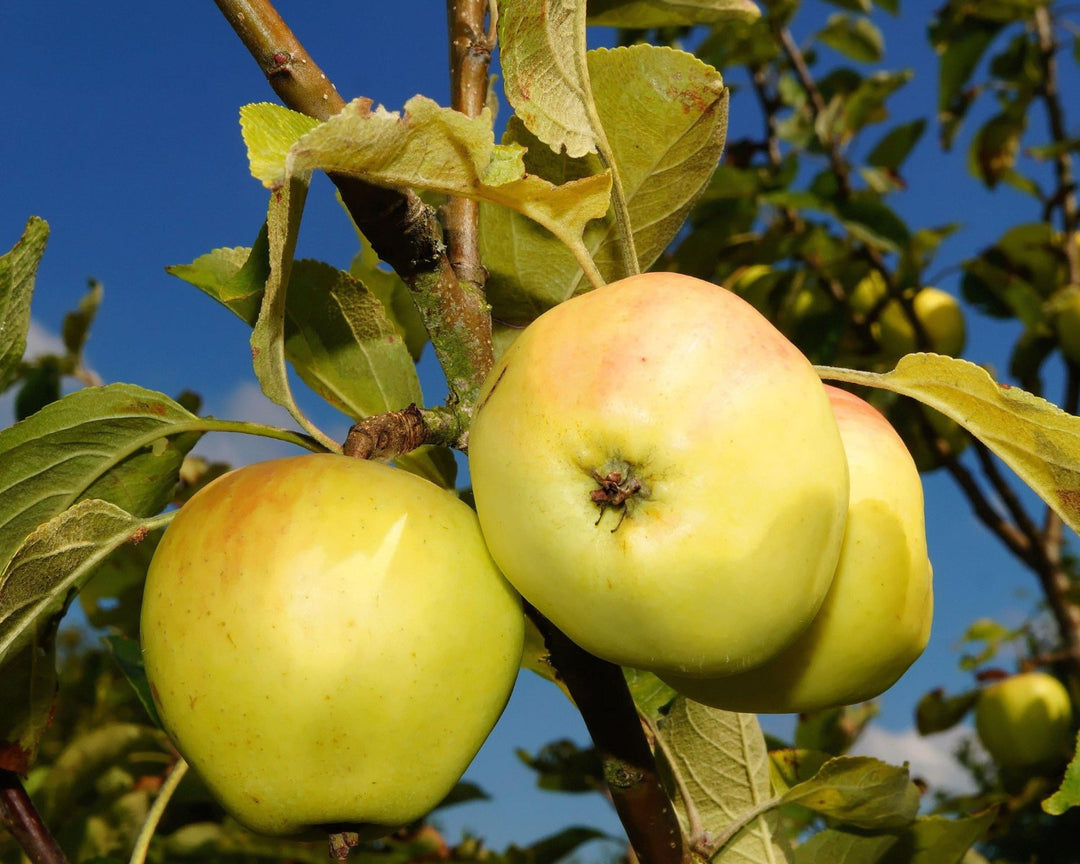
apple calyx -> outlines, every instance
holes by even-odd
[[[599,484],[599,488],[590,491],[590,500],[598,506],[600,512],[594,525],[599,525],[607,509],[613,508],[621,510],[617,523],[610,533],[616,532],[630,511],[636,497],[646,498],[649,494],[649,490],[638,477],[634,476],[631,466],[626,462],[613,464],[609,462],[604,468],[591,470],[590,476]]]

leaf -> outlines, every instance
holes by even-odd
[[[586,59],[586,2],[581,0],[501,0],[498,19],[500,60],[506,98],[528,130],[556,153],[565,151],[572,159],[596,152],[604,133],[597,120]]]
[[[882,861],[889,850],[899,842],[899,837],[889,834],[861,834],[833,828],[828,828],[815,834],[803,843],[796,847],[794,856],[795,864],[877,864]]]
[[[162,726],[153,698],[149,682],[146,673],[140,644],[137,640],[117,635],[105,636],[102,641],[132,687],[151,721],[158,727]]]
[[[916,725],[920,735],[927,735],[947,730],[957,725],[974,706],[978,699],[979,690],[973,690],[948,698],[941,689],[937,689],[923,696],[916,707]]]
[[[428,341],[428,333],[407,285],[395,272],[380,267],[377,255],[365,241],[360,241],[364,244],[361,252],[354,256],[349,272],[356,279],[382,303],[387,319],[394,325],[405,342],[413,361],[419,361],[424,347]]]
[[[638,712],[652,722],[658,721],[678,695],[676,691],[651,672],[623,667],[623,674]]]
[[[837,213],[842,222],[854,236],[873,246],[892,252],[900,252],[908,247],[910,240],[910,234],[903,220],[875,194],[868,192],[858,192],[837,206]]]
[[[580,266],[594,268],[580,239],[586,223],[607,213],[611,186],[610,174],[599,174],[557,186],[525,172],[522,148],[495,145],[490,111],[486,110],[473,119],[419,96],[406,103],[404,115],[371,108],[370,100],[357,100],[298,140],[287,153],[248,153],[252,163],[263,166],[258,178],[268,186],[280,189],[287,177],[301,178],[318,169],[354,177],[382,186],[410,187],[440,194],[478,199],[514,209],[545,227],[576,253]],[[250,105],[242,109],[242,128],[258,127],[274,106]],[[253,138],[244,132],[250,148]]]
[[[81,498],[101,498],[140,518],[160,512],[171,496],[184,455],[198,439],[198,418],[164,395],[125,383],[79,390],[50,405],[19,424],[0,431],[0,566],[5,565],[26,537],[40,525],[57,516]]]
[[[835,821],[866,829],[899,828],[914,821],[919,805],[920,790],[910,781],[908,769],[889,765],[873,757],[855,757],[837,757],[826,762],[813,777],[790,788],[782,797],[785,804],[797,804]]]
[[[647,45],[589,52],[588,61],[596,102],[623,183],[640,270],[647,270],[680,231],[688,213],[709,182],[723,149],[727,123],[727,95],[720,74],[688,53]],[[504,322],[527,323],[541,312],[591,287],[575,257],[544,229],[514,213],[493,205],[481,204],[481,254],[490,276],[486,288],[496,318]],[[603,169],[598,156],[575,160],[555,155],[512,117],[503,143],[526,146],[525,170],[557,184],[577,181]],[[619,250],[619,238],[613,211],[585,228],[584,244],[606,282],[627,275]]]
[[[77,309],[65,315],[62,326],[62,336],[65,347],[70,356],[77,359],[81,358],[90,327],[95,317],[103,297],[104,289],[100,282],[90,279],[88,290],[80,300]]]
[[[511,846],[502,854],[506,864],[553,864],[563,859],[584,844],[599,839],[614,839],[602,831],[584,826],[570,826],[536,841],[526,848]]]
[[[768,756],[763,736],[755,716],[722,711],[710,708],[680,697],[673,704],[661,727],[663,766],[671,775],[669,792],[685,828],[687,824],[687,803],[677,791],[678,786],[685,788],[700,821],[701,828],[714,837],[722,836],[742,824],[742,829],[729,838],[716,860],[720,863],[746,859],[757,862],[776,862],[789,860],[775,829],[775,813],[766,812],[780,803],[771,791]]]
[[[54,639],[57,624],[72,596],[91,574],[96,565],[121,544],[138,537],[159,520],[139,520],[118,507],[100,500],[88,500],[78,503],[35,530],[25,540],[0,575],[0,691],[6,695],[0,704],[0,748],[4,764],[10,766],[13,760],[25,759],[25,764],[16,769],[24,772],[35,760],[38,745],[48,723],[56,686]]]
[[[17,393],[15,401],[15,415],[17,422],[25,419],[61,397],[61,388],[62,380],[60,359],[54,355],[46,355],[37,359],[33,365],[24,368],[22,374],[23,382]]]
[[[985,370],[968,361],[931,354],[914,354],[903,357],[891,373],[875,373],[819,367],[821,377],[890,390],[914,398],[936,409],[965,427],[1017,473],[1074,531],[1080,529],[1080,418],[1066,413],[1049,402],[1019,388],[997,384]]]
[[[434,809],[440,809],[458,804],[484,800],[490,800],[490,796],[479,785],[466,781],[458,781],[447,795]]]
[[[936,23],[930,27],[931,41],[939,55],[938,108],[940,112],[948,111],[961,94],[961,90],[965,87],[983,55],[1001,29],[999,23],[966,21],[960,26]]]
[[[761,17],[760,8],[751,0],[588,0],[587,18],[588,24],[625,28],[642,29],[703,24],[722,24],[733,20],[742,21],[752,21]]]
[[[792,787],[813,777],[823,765],[832,758],[827,752],[786,747],[769,751],[770,767],[770,774],[774,788],[782,794]]]
[[[973,844],[983,837],[993,822],[998,810],[994,807],[977,814],[951,819],[938,816],[920,817],[910,826],[899,833],[900,842],[891,848],[882,860],[882,864],[959,864]]]
[[[1080,806],[1080,734],[1078,734],[1074,755],[1066,769],[1061,785],[1055,793],[1043,800],[1041,806],[1044,811],[1052,815],[1060,815],[1072,807]]]
[[[250,105],[241,110],[242,133],[248,150],[251,172],[257,179],[280,172],[281,163],[288,151],[298,139],[318,125],[318,121],[308,116],[273,103],[261,103],[257,105]],[[257,123],[247,121],[257,113]]]
[[[543,746],[535,757],[523,749],[517,749],[516,754],[522,762],[537,773],[537,786],[542,789],[568,793],[595,792],[604,789],[603,769],[600,758],[595,748],[591,747],[583,749],[569,739],[560,739]]]
[[[837,13],[829,17],[824,28],[815,35],[819,41],[850,58],[859,62],[868,63],[880,62],[884,53],[884,41],[880,31],[868,18]]]
[[[0,392],[8,388],[16,379],[20,362],[25,352],[30,320],[30,306],[38,266],[43,255],[49,234],[48,224],[40,218],[30,217],[22,235],[11,250],[0,257]]]
[[[897,125],[884,136],[874,147],[867,156],[867,163],[872,166],[891,169],[897,171],[921,138],[926,128],[926,120],[922,118],[913,121]]]
[[[1014,167],[1025,125],[1023,116],[1017,117],[1006,112],[993,117],[980,127],[973,137],[970,147],[968,162],[971,173],[988,187],[992,189],[1008,175]]]

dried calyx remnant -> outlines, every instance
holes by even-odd
[[[600,487],[590,491],[590,500],[598,506],[599,514],[595,524],[599,525],[605,513],[609,508],[618,509],[620,513],[616,524],[611,530],[613,534],[621,526],[624,519],[629,515],[636,500],[649,497],[649,489],[634,473],[632,466],[627,462],[619,460],[611,460],[601,468],[591,470],[590,475]]]

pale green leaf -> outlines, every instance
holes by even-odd
[[[914,354],[903,357],[891,373],[874,373],[820,366],[819,374],[824,378],[886,389],[914,398],[932,407],[964,426],[1009,466],[1075,531],[1080,530],[1080,418],[1066,413],[1047,401],[1018,388],[996,383],[986,370],[967,361],[933,354]]]
[[[651,672],[624,667],[623,672],[631,695],[639,713],[653,722],[657,722],[677,696],[677,692]]]
[[[884,42],[881,32],[869,19],[861,16],[851,16],[839,13],[830,16],[825,26],[817,35],[817,39],[835,50],[856,61],[866,63],[880,62],[884,52]]]
[[[95,499],[80,502],[34,530],[20,546],[0,576],[0,690],[5,694],[0,703],[0,748],[5,752],[5,764],[14,759],[32,763],[49,717],[56,685],[54,649],[54,636],[57,623],[72,596],[103,559],[118,546],[168,519],[142,520],[109,503]]]
[[[604,133],[597,122],[586,59],[586,0],[500,0],[498,21],[500,60],[507,100],[530,132],[557,153],[564,151],[573,158],[596,152]]]
[[[722,24],[732,20],[751,21],[760,17],[760,10],[753,0],[588,0],[588,24],[627,28],[643,29],[673,26],[689,26],[701,24]]]
[[[0,431],[0,566],[4,565],[32,531],[83,498],[101,498],[139,517],[157,513],[166,505],[173,491],[183,457],[199,438],[197,417],[166,396],[133,385],[117,384],[77,391],[48,406],[19,424]]]
[[[689,822],[688,804],[679,790],[685,790],[702,830],[723,842],[714,860],[718,864],[733,862],[781,862],[789,860],[789,853],[776,831],[775,820],[779,799],[772,795],[768,756],[763,735],[754,715],[721,711],[678,697],[660,726],[662,765],[668,776],[669,792],[686,829]]]
[[[783,803],[800,805],[832,820],[862,828],[898,828],[913,822],[918,809],[920,792],[910,780],[908,768],[892,766],[872,757],[855,757],[838,757],[825,762],[813,777],[790,788],[783,796]]]
[[[317,120],[273,103],[258,103],[242,106],[240,113],[241,132],[247,149],[251,173],[259,179],[274,175],[283,163],[289,150],[301,136],[319,124]]]
[[[589,52],[588,62],[598,110],[622,178],[640,269],[649,269],[684,224],[687,213],[707,185],[722,152],[727,122],[727,95],[720,74],[688,53],[646,45],[633,47]],[[525,323],[548,308],[590,287],[575,257],[546,230],[508,210],[481,204],[481,256],[489,272],[488,295],[496,317],[505,322]],[[505,141],[527,147],[525,170],[557,184],[577,181],[603,169],[596,155],[574,160],[553,153],[527,131],[519,121],[511,117]],[[619,249],[619,236],[613,212],[585,228],[584,243],[606,282],[627,276]]]
[[[1078,735],[1074,755],[1067,768],[1059,789],[1052,795],[1042,801],[1042,809],[1052,815],[1060,815],[1072,807],[1080,805],[1080,735]]]
[[[382,303],[388,320],[393,323],[404,340],[413,359],[418,361],[428,340],[428,333],[407,285],[394,271],[380,267],[378,257],[368,244],[362,240],[364,244],[361,252],[354,257],[350,267],[350,274],[364,285]]]
[[[827,828],[810,837],[807,841],[796,847],[794,857],[795,864],[876,864],[883,861],[890,849],[899,843],[900,838],[892,834],[860,834],[833,828]]]
[[[26,347],[26,342],[30,321],[30,306],[38,265],[43,255],[49,234],[48,224],[40,218],[32,217],[27,223],[23,234],[12,249],[0,257],[0,392],[8,388],[15,379]]]
[[[900,842],[891,848],[883,860],[883,864],[960,864],[973,844],[983,837],[992,824],[997,813],[997,808],[993,807],[973,815],[951,819],[940,816],[920,817],[911,825],[899,832]]]

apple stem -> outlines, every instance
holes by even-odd
[[[691,860],[675,810],[661,783],[654,756],[639,719],[637,710],[620,667],[598,658],[579,647],[527,602],[526,612],[543,636],[553,664],[579,710],[601,758],[609,794],[640,864],[687,864]]]
[[[36,864],[68,864],[67,858],[44,823],[16,773],[5,769],[0,769],[0,824],[10,832],[30,861]]]

